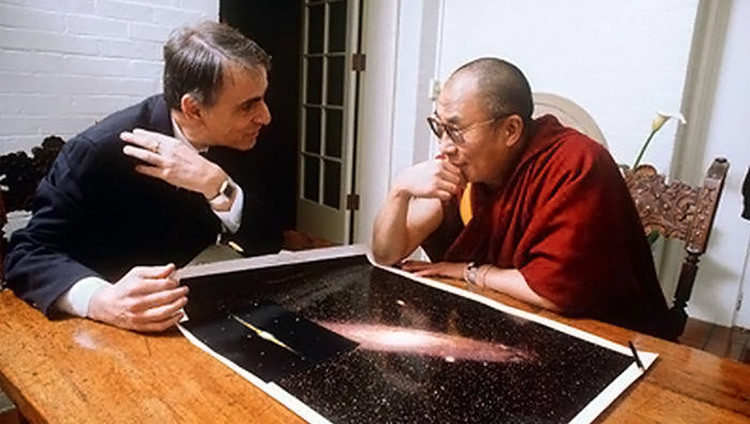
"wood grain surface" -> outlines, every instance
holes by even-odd
[[[148,335],[129,332],[84,319],[72,318],[51,321],[6,290],[0,294],[0,385],[30,422],[73,423],[302,423],[300,418],[237,374],[191,344],[175,328],[160,335]],[[566,318],[531,307],[502,295],[483,293],[500,302],[562,322],[622,344],[632,340],[639,350],[657,352],[661,356],[648,372],[599,417],[598,422],[613,423],[697,423],[750,423],[750,366],[687,347],[591,320]]]

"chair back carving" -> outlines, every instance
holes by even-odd
[[[0,185],[7,187],[7,191],[0,190],[0,282],[4,281],[3,261],[6,253],[7,245],[6,235],[3,231],[3,227],[7,222],[7,213],[22,210],[31,210],[35,191],[41,179],[45,176],[65,142],[62,138],[55,136],[49,136],[44,139],[41,146],[32,147],[32,156],[30,157],[23,151],[10,153],[0,156],[0,174],[2,178]]]
[[[7,222],[6,213],[3,200],[3,192],[4,191],[0,190],[0,288],[2,287],[2,283],[4,280],[4,273],[3,262],[5,257],[5,253],[7,248],[3,228]]]
[[[656,231],[666,238],[680,239],[685,243],[686,256],[682,266],[670,311],[670,326],[676,338],[683,332],[687,318],[686,306],[691,294],[698,268],[699,257],[706,251],[711,230],[730,163],[724,157],[715,159],[709,168],[701,186],[693,186],[677,180],[667,182],[665,176],[658,173],[652,165],[643,164],[634,169],[624,171],[624,178],[634,201],[644,227],[646,234]]]

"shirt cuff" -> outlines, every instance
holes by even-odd
[[[77,282],[67,291],[58,298],[55,303],[55,307],[59,310],[68,314],[80,317],[87,317],[91,299],[96,290],[102,287],[111,285],[110,283],[98,277],[93,276],[83,278]]]
[[[232,181],[229,183],[234,186],[235,192],[235,198],[233,203],[228,211],[218,211],[214,210],[215,213],[221,221],[223,225],[229,232],[233,234],[237,232],[242,223],[242,215],[244,200],[244,194],[241,187]]]

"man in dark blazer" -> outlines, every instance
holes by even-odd
[[[250,255],[277,252],[281,245],[281,232],[273,217],[273,208],[264,201],[262,181],[247,166],[247,154],[254,147],[260,129],[272,120],[264,100],[270,57],[255,43],[230,27],[212,21],[174,31],[164,48],[164,92],[110,116],[68,141],[37,190],[32,218],[27,227],[13,234],[5,264],[8,285],[17,295],[49,315],[59,312],[82,316],[136,331],[162,331],[180,320],[188,289],[180,285],[173,272],[219,238],[229,239]]]

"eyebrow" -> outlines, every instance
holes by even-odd
[[[461,120],[457,117],[453,116],[447,119],[443,119],[443,117],[438,114],[435,110],[435,115],[439,120],[445,124],[451,125],[455,127],[457,127],[461,124]]]
[[[249,108],[253,106],[263,100],[264,96],[257,96],[246,100],[241,103],[240,102],[239,108]]]
[[[449,124],[453,126],[458,126],[459,123],[460,125],[460,119],[455,116],[451,117],[447,119],[443,119],[438,113],[436,109],[433,114],[441,121],[445,123]]]

